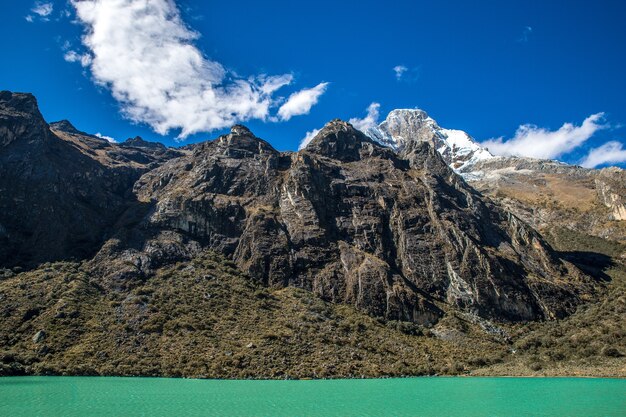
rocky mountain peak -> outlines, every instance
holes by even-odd
[[[141,136],[136,136],[133,138],[129,138],[120,145],[125,146],[129,146],[141,148],[166,148],[163,144],[159,142],[152,142],[144,140]]]
[[[230,133],[231,135],[244,136],[250,136],[254,137],[255,136],[250,130],[250,129],[245,126],[240,124],[236,124],[231,127]]]
[[[434,119],[430,118],[425,111],[418,109],[397,109],[390,112],[385,120],[381,124],[381,128],[385,130],[391,135],[396,138],[399,146],[403,146],[405,142],[418,135],[421,141],[431,141],[436,131],[440,129]]]
[[[420,109],[397,109],[391,111],[383,122],[378,125],[365,129],[365,133],[374,140],[401,153],[412,142],[428,142],[440,153],[448,165],[458,172],[465,172],[472,166],[480,161],[493,158],[487,149],[482,147],[465,132],[460,130],[446,129],[442,128],[424,111]]]
[[[326,125],[299,154],[264,153],[265,142],[251,135],[228,134],[197,147],[192,154],[175,159],[143,175],[133,188],[139,200],[155,202],[137,233],[149,233],[156,255],[136,252],[145,267],[207,247],[228,255],[250,277],[272,286],[296,286],[311,290],[327,300],[351,304],[377,317],[428,324],[436,322],[442,313],[435,303],[444,303],[478,316],[515,321],[564,316],[577,303],[573,291],[587,291],[585,278],[575,267],[562,261],[538,234],[469,187],[449,167],[434,147],[425,141],[409,141],[403,151],[397,153],[378,144],[345,121],[333,120]],[[106,264],[106,282],[115,282],[120,271]],[[102,256],[115,261],[119,254],[104,251]],[[567,275],[571,287],[561,287],[560,281]],[[152,236],[169,233],[163,243]],[[172,245],[174,235],[180,244]]]
[[[6,146],[15,141],[26,142],[42,141],[47,138],[50,134],[48,126],[39,110],[36,98],[32,94],[26,93],[15,93],[8,91],[0,91],[0,145]]]
[[[85,133],[78,130],[69,120],[65,119],[59,121],[50,123],[50,128],[54,130],[72,134],[82,134],[84,135]]]
[[[362,151],[366,151],[371,152],[377,145],[368,137],[363,133],[355,128],[349,123],[335,118],[326,124],[306,147],[307,151],[341,161],[356,161],[362,159]]]
[[[234,125],[228,134],[222,135],[215,140],[205,142],[193,149],[196,156],[209,154],[216,155],[218,154],[232,158],[239,159],[254,155],[267,154],[278,154],[279,152],[272,147],[269,143],[262,139],[257,137],[252,131],[245,126],[241,125]]]
[[[0,226],[12,240],[0,236],[0,266],[18,263],[26,265],[61,259],[90,259],[93,271],[107,289],[131,288],[132,282],[150,275],[156,266],[186,260],[203,251],[212,250],[229,257],[246,275],[271,286],[295,286],[309,290],[330,301],[347,303],[376,317],[431,325],[439,319],[444,305],[486,318],[515,321],[559,317],[571,312],[589,290],[587,277],[552,250],[539,234],[467,185],[454,174],[433,145],[415,134],[431,122],[421,112],[396,112],[385,132],[408,138],[400,153],[378,144],[350,124],[340,120],[330,121],[301,153],[281,153],[240,125],[227,134],[170,157],[138,147],[113,144],[104,150],[70,135],[50,132],[44,120],[2,104],[14,98],[10,96],[0,105],[0,130],[2,142],[15,139],[20,146],[0,147]],[[40,125],[50,140],[35,144],[23,140],[40,134],[29,127]],[[143,138],[134,138],[130,143],[144,144]]]
[[[0,91],[0,104],[3,109],[10,108],[14,110],[12,111],[30,114],[39,113],[37,101],[33,95],[29,93],[20,93],[8,91]]]

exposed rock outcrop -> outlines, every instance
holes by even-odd
[[[426,142],[411,142],[398,154],[374,142],[347,123],[336,120],[325,126],[304,150],[294,154],[279,152],[244,128],[236,127],[229,134],[195,148],[193,154],[173,160],[147,173],[136,183],[135,190],[141,202],[153,202],[154,206],[142,227],[146,229],[169,230],[233,257],[239,267],[256,279],[271,285],[294,285],[314,291],[325,299],[352,304],[376,316],[427,323],[435,320],[440,312],[437,303],[446,303],[482,316],[513,320],[564,316],[577,302],[577,292],[588,289],[581,274],[572,265],[558,259],[539,235],[516,218],[483,198],[450,169],[434,148]]]
[[[626,220],[626,200],[624,196],[626,195],[626,175],[622,169],[611,167],[599,171],[595,179],[595,184],[598,197],[605,206],[611,210],[611,214],[612,220]]]
[[[150,142],[145,140],[139,136],[133,138],[129,138],[125,141],[120,144],[121,146],[126,147],[146,148],[159,149],[167,149],[164,145],[158,142]]]
[[[181,150],[173,150],[135,138],[120,146],[80,132],[68,123],[56,124],[52,132],[39,113],[33,96],[2,92],[0,128],[2,135],[0,188],[0,234],[3,244],[0,259],[3,265],[28,264],[71,257],[88,260],[92,276],[104,287],[121,292],[147,277],[158,267],[194,257],[207,248],[228,256],[252,278],[272,287],[294,286],[313,291],[326,300],[350,304],[374,316],[432,325],[449,306],[483,317],[511,321],[561,317],[569,313],[592,288],[586,276],[555,254],[539,235],[518,218],[483,197],[454,172],[429,140],[408,140],[396,151],[380,145],[347,123],[335,119],[324,127],[305,149],[297,153],[279,152],[242,125],[234,126],[228,135]]]
[[[626,192],[626,172],[619,168],[589,169],[554,161],[517,157],[497,157],[474,165],[472,172],[463,175],[474,188],[495,199],[510,211],[538,230],[560,227],[617,241],[626,241],[626,210],[624,196]]]

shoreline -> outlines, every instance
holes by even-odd
[[[241,379],[233,378],[211,378],[189,377],[165,376],[122,375],[84,375],[36,374],[29,374],[25,375],[0,375],[0,379],[11,378],[47,377],[58,378],[126,378],[149,379],[186,380],[209,381],[335,381],[340,380],[344,381],[363,380],[388,380],[421,379],[451,379],[455,378],[462,379],[486,379],[490,378],[515,379],[597,379],[626,380],[626,376],[596,376],[574,375],[437,375],[374,377],[365,377],[361,378],[347,377],[325,378],[248,378]]]

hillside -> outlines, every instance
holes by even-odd
[[[6,270],[0,282],[0,375],[43,374],[68,375],[135,375],[216,378],[305,378],[431,375],[549,375],[626,376],[625,313],[626,268],[619,263],[604,269],[610,281],[601,295],[564,320],[515,325],[487,322],[448,308],[443,319],[430,328],[407,322],[377,320],[348,306],[324,302],[310,292],[293,288],[270,288],[256,283],[236,269],[232,262],[214,253],[206,252],[191,261],[160,269],[150,278],[125,291],[105,291],[80,263],[56,263],[43,265],[37,270],[15,274]],[[588,248],[607,251],[624,250],[622,246]]]
[[[620,242],[626,242],[626,206],[624,185],[626,181],[626,172],[620,168],[588,169],[552,161],[513,157],[509,158],[496,158],[478,163],[474,167],[474,171],[466,175],[468,182],[479,191],[495,200],[539,231],[557,226]]]
[[[403,132],[402,145],[390,150],[343,121],[333,120],[300,152],[280,152],[239,124],[217,139],[174,150],[138,137],[116,144],[78,130],[68,120],[47,125],[32,94],[0,92],[0,284],[0,371],[4,374],[80,374],[255,378],[285,378],[479,373],[624,375],[624,247],[619,242],[589,237],[586,231],[555,221],[541,225],[507,200],[483,195],[456,173],[458,163],[480,163],[455,147],[459,137],[437,127],[434,138],[453,147],[442,154],[436,143],[399,126],[387,126],[388,132]],[[623,194],[617,179],[605,186],[604,199],[618,205]],[[566,204],[567,191],[553,196]],[[410,117],[412,129],[423,119]]]

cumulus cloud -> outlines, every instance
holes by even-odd
[[[514,137],[507,140],[501,137],[484,141],[481,144],[489,149],[492,154],[504,156],[521,156],[548,159],[553,159],[568,153],[581,145],[590,138],[599,130],[608,128],[608,124],[603,124],[603,113],[597,113],[586,118],[580,126],[576,126],[570,123],[566,123],[556,131],[552,131],[532,125],[523,125],[518,128]]]
[[[349,121],[355,128],[363,132],[368,132],[366,131],[370,128],[378,126],[379,112],[380,104],[376,102],[372,102],[367,109],[367,115],[363,118],[351,118]]]
[[[393,69],[395,76],[397,80],[401,80],[402,77],[405,72],[409,70],[408,69],[406,66],[402,65],[398,65],[393,68]]]
[[[108,141],[112,143],[117,143],[117,141],[113,138],[109,136],[104,135],[98,132],[99,133],[95,133],[95,136]]]
[[[281,120],[286,121],[290,119],[291,117],[299,115],[308,114],[313,105],[317,104],[319,97],[327,90],[328,83],[324,82],[312,88],[308,89],[303,89],[290,95],[286,102],[278,109],[278,115]]]
[[[36,2],[30,10],[33,14],[29,14],[24,18],[29,22],[34,22],[35,18],[37,17],[42,20],[47,21],[49,20],[49,16],[53,13],[53,3],[47,2]]]
[[[624,149],[622,143],[615,141],[610,141],[596,148],[590,150],[587,156],[582,160],[581,165],[588,168],[594,168],[601,165],[612,164],[617,164],[626,162],[626,149]]]
[[[312,130],[307,132],[305,136],[302,140],[297,150],[301,150],[305,148],[313,139],[320,131],[322,129],[314,129]]]
[[[272,97],[278,89],[291,83],[294,77],[290,74],[272,76],[262,75],[243,78],[229,71],[218,62],[207,59],[194,43],[200,35],[187,27],[174,0],[71,0],[78,21],[85,29],[82,42],[87,51],[87,58],[81,53],[67,55],[66,59],[79,62],[89,68],[95,82],[109,89],[114,97],[120,104],[123,115],[133,121],[148,124],[159,134],[166,134],[173,129],[180,129],[179,139],[195,133],[211,131],[251,119],[269,120],[271,109],[282,99]]]

